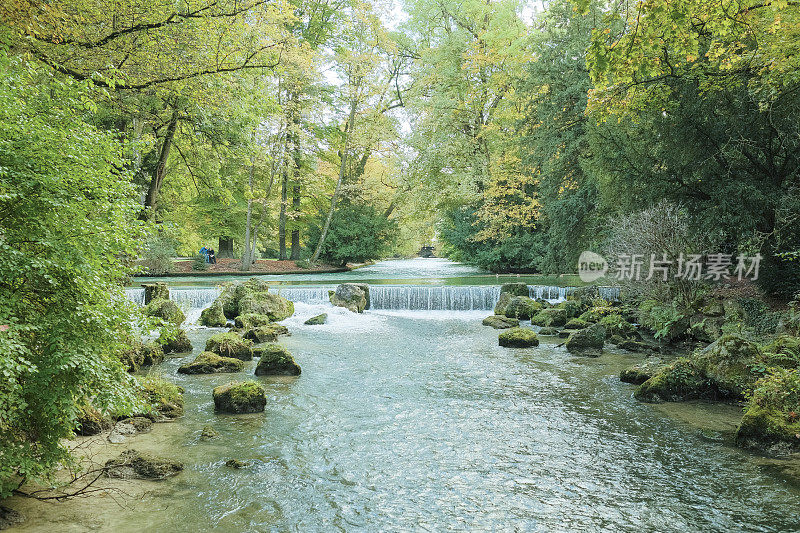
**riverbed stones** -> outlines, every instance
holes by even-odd
[[[252,360],[252,341],[244,339],[234,332],[217,333],[208,339],[205,347],[205,351],[212,352],[223,357],[230,357],[240,359],[244,361]]]
[[[328,316],[326,312],[321,314],[317,315],[308,319],[303,323],[306,325],[321,325],[326,323]]]
[[[139,452],[133,449],[125,451],[119,456],[106,462],[105,467],[105,472],[108,477],[126,479],[161,480],[177,475],[184,469],[183,464],[177,461],[162,458]]]
[[[526,328],[517,327],[508,329],[499,334],[498,340],[500,346],[507,347],[513,347],[517,348],[532,347],[538,346],[539,342],[537,334],[532,330]]]
[[[172,301],[168,299],[155,299],[145,306],[145,314],[148,316],[160,318],[166,322],[179,326],[185,321],[185,315],[177,305]]]
[[[215,301],[212,305],[201,312],[199,323],[204,326],[211,327],[225,327],[227,324],[227,319],[223,311],[222,305],[219,301]]]
[[[220,436],[220,433],[214,429],[211,425],[207,425],[203,427],[200,436],[200,440],[209,440],[217,438]]]
[[[334,306],[343,307],[355,313],[362,313],[367,307],[367,301],[368,287],[363,284],[345,283],[337,286],[336,290],[328,292],[330,301]]]
[[[246,381],[242,382],[231,382],[217,387],[213,389],[213,400],[217,411],[226,413],[241,414],[263,412],[265,408],[267,399],[264,388],[258,383],[254,381]]]
[[[230,459],[225,462],[225,467],[236,469],[241,469],[246,468],[251,465],[249,462],[236,459]]]
[[[482,324],[485,326],[490,326],[496,329],[506,329],[515,327],[519,327],[520,322],[517,318],[510,318],[505,316],[499,315],[492,315],[483,319]]]
[[[128,437],[141,433],[147,433],[152,430],[153,422],[151,419],[141,416],[136,416],[121,420],[116,423],[107,437],[109,443],[118,444],[125,442]]]
[[[623,382],[639,385],[643,383],[649,379],[665,366],[662,360],[654,359],[642,362],[623,369],[620,373],[620,380]]]
[[[162,343],[162,348],[165,354],[192,352],[193,347],[185,330],[180,328],[169,335],[162,335],[159,339],[159,343]]]
[[[244,361],[237,358],[223,357],[211,352],[205,351],[197,356],[193,361],[182,365],[178,368],[177,372],[184,374],[201,374],[224,373],[232,373],[244,370]]]
[[[167,284],[163,282],[157,282],[153,283],[141,284],[144,289],[144,305],[148,305],[151,301],[163,299],[169,300],[169,290]]]
[[[262,347],[260,358],[255,370],[255,375],[260,376],[273,376],[277,375],[292,376],[300,375],[301,370],[294,360],[290,352],[282,346],[277,344],[267,344]]]
[[[572,332],[567,339],[565,346],[568,351],[573,354],[591,357],[597,357],[601,355],[606,335],[605,328],[599,324],[595,324],[584,329]]]

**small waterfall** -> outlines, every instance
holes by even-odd
[[[293,302],[299,302],[313,304],[329,303],[329,290],[335,290],[336,286],[314,286],[312,287],[289,287],[271,288],[270,291],[274,292],[287,299]]]
[[[218,287],[206,287],[202,288],[170,288],[170,299],[176,303],[180,308],[189,310],[198,309],[203,309],[209,306],[220,294],[222,290]]]
[[[140,306],[144,306],[144,297],[145,293],[144,288],[125,288],[125,297],[132,302]]]
[[[492,310],[499,297],[500,286],[397,286],[371,285],[370,289],[371,309],[398,310],[452,310],[456,311],[471,310]]]

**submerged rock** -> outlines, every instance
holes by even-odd
[[[559,331],[557,328],[551,327],[542,327],[538,332],[539,335],[550,336],[555,336],[559,335]]]
[[[25,521],[25,516],[20,512],[4,506],[0,506],[0,530],[8,529]]]
[[[211,327],[225,327],[227,324],[227,319],[223,311],[222,305],[219,301],[215,301],[212,305],[201,312],[199,323],[204,326]]]
[[[260,359],[255,370],[255,375],[259,376],[276,375],[296,376],[301,374],[301,370],[294,360],[290,352],[283,347],[277,344],[268,344],[262,347]]]
[[[486,326],[490,326],[496,329],[505,329],[519,326],[519,320],[515,318],[509,318],[504,316],[498,315],[492,315],[483,319],[482,324]]]
[[[323,313],[310,318],[303,323],[306,325],[321,325],[326,323],[328,316],[326,313]]]
[[[634,393],[634,397],[641,401],[652,403],[667,401],[680,401],[701,398],[719,398],[719,392],[707,378],[702,370],[694,361],[687,358],[680,358],[657,372],[651,377],[644,381]]]
[[[539,345],[538,335],[532,330],[527,328],[515,327],[504,331],[498,336],[499,345],[505,347],[534,347]]]
[[[198,374],[229,373],[238,372],[244,370],[244,361],[238,358],[224,357],[218,355],[212,352],[204,351],[197,356],[194,361],[181,365],[176,372],[184,374]]]
[[[182,353],[191,352],[193,348],[185,330],[179,328],[174,334],[167,336],[163,335],[159,337],[159,343],[162,344],[163,350],[165,354],[176,353]]]
[[[177,305],[172,301],[168,299],[157,299],[150,302],[145,308],[145,314],[148,316],[160,318],[166,322],[179,326],[185,321],[185,315]]]
[[[107,461],[105,465],[105,472],[108,477],[116,478],[129,479],[162,480],[176,475],[183,470],[183,463],[143,454],[135,450],[127,450],[118,457]]]
[[[126,441],[128,437],[141,433],[146,433],[152,430],[153,422],[150,418],[139,416],[124,419],[117,422],[106,439],[111,443],[118,444]]]
[[[334,306],[343,307],[355,313],[362,313],[367,307],[368,287],[363,284],[345,283],[337,286],[336,290],[329,292],[329,297],[330,301]]]
[[[230,459],[226,461],[225,466],[231,468],[238,469],[242,469],[251,466],[249,462],[236,459]]]
[[[206,425],[201,432],[200,436],[201,440],[208,440],[216,438],[220,436],[219,432],[218,432],[210,425]]]
[[[599,324],[593,324],[592,326],[578,331],[572,332],[565,343],[566,348],[571,354],[593,357],[597,357],[601,355],[605,340],[606,333],[604,327]]]
[[[254,381],[246,381],[244,382],[231,382],[217,387],[213,389],[213,398],[216,411],[239,414],[263,412],[266,405],[266,396],[264,388],[258,383]]]
[[[252,359],[252,342],[242,338],[235,333],[231,332],[217,333],[208,339],[205,347],[205,351],[212,352],[223,357],[231,357],[247,361]]]

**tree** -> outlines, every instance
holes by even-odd
[[[0,370],[0,395],[0,498],[8,495],[22,480],[39,478],[70,458],[61,441],[72,434],[79,404],[90,401],[95,407],[123,412],[131,406],[129,379],[116,357],[131,331],[132,308],[125,299],[119,282],[131,273],[127,258],[137,257],[139,245],[145,241],[144,226],[135,220],[139,207],[122,156],[122,147],[112,134],[93,127],[83,117],[95,111],[87,84],[53,78],[45,68],[8,57],[4,49],[0,53],[0,68],[5,74],[0,81]]]

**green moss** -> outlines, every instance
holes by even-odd
[[[555,307],[560,309],[564,309],[566,313],[568,319],[579,316],[581,314],[585,311],[587,306],[581,301],[577,300],[565,300],[565,301],[558,303]]]
[[[260,359],[254,373],[259,376],[270,375],[288,375],[293,376],[300,375],[301,370],[294,360],[290,352],[283,347],[277,344],[267,344],[260,348]]]
[[[185,330],[179,328],[179,329],[169,333],[162,333],[157,342],[162,345],[165,354],[176,353],[184,353],[192,351],[193,347]]]
[[[762,350],[765,355],[765,361],[768,366],[775,366],[790,369],[800,367],[800,338],[787,335],[781,335],[763,346]]]
[[[209,327],[225,327],[227,323],[227,319],[224,313],[222,304],[217,300],[212,305],[201,312],[200,321],[199,321],[201,325]]]
[[[175,303],[167,299],[157,299],[150,302],[145,308],[145,315],[160,318],[168,323],[171,323],[179,327],[185,320],[185,315]]]
[[[232,373],[244,370],[244,362],[238,358],[223,357],[211,352],[204,351],[197,356],[194,361],[180,366],[177,371],[178,373],[187,374]]]
[[[579,316],[580,319],[589,322],[595,323],[600,321],[603,317],[616,312],[614,308],[610,307],[592,307],[586,311]]]
[[[234,332],[217,333],[209,338],[205,346],[205,350],[224,357],[231,357],[247,361],[252,359],[252,342],[242,338]]]
[[[534,300],[526,296],[512,296],[505,307],[504,313],[506,317],[520,319],[524,320],[529,319],[535,314],[542,309],[542,305]]]
[[[516,282],[514,283],[506,283],[501,286],[500,294],[508,294],[513,297],[514,296],[529,296],[529,289],[527,284],[522,282]]]
[[[535,314],[531,319],[531,324],[542,327],[561,327],[565,325],[567,320],[567,313],[565,309],[557,308],[556,307],[544,309]]]
[[[680,401],[701,398],[715,398],[719,395],[717,390],[706,377],[702,369],[697,366],[696,362],[686,358],[680,358],[664,368],[648,379],[635,391],[634,397],[642,401],[654,403],[664,401]]]
[[[498,315],[492,315],[482,320],[482,323],[485,326],[490,326],[496,329],[506,329],[519,326],[519,320],[515,318],[509,318],[504,316]]]
[[[606,330],[606,335],[609,337],[613,335],[618,335],[624,338],[629,338],[636,335],[637,331],[635,326],[626,320],[619,314],[610,314],[601,318],[599,322]]]
[[[640,385],[652,377],[664,368],[664,363],[659,360],[651,360],[633,365],[621,371],[620,376],[620,381]]]
[[[238,302],[238,306],[239,314],[259,314],[268,316],[271,321],[278,321],[283,320],[291,316],[294,312],[294,304],[285,298],[278,295],[264,291],[251,291],[244,294]]]
[[[140,397],[144,400],[146,407],[146,411],[143,415],[153,418],[165,417],[166,418],[176,418],[182,415],[184,411],[183,389],[177,385],[167,380],[161,375],[151,373],[138,380],[140,388]]]
[[[567,329],[572,329],[574,330],[583,329],[589,326],[589,323],[585,321],[578,318],[572,318],[563,326]]]
[[[247,330],[256,327],[267,325],[272,322],[268,315],[252,313],[246,313],[236,317],[235,322],[236,327]]]
[[[326,312],[321,314],[317,315],[308,319],[304,323],[304,325],[321,325],[326,323],[328,316]]]
[[[604,327],[599,324],[594,324],[584,329],[571,332],[565,343],[566,350],[573,354],[594,357],[601,355],[605,340],[606,333]]]
[[[743,447],[760,449],[764,451],[793,452],[800,450],[800,376],[797,370],[774,369],[771,373],[758,381],[755,386],[735,437],[737,444]]]
[[[525,328],[516,327],[514,328],[508,329],[499,334],[498,342],[500,346],[509,347],[531,347],[538,346],[539,342],[538,337],[533,330]]]
[[[266,395],[262,386],[258,383],[254,381],[247,381],[243,382],[231,382],[214,388],[212,393],[215,407],[218,411],[233,413],[252,413],[264,411],[266,404]]]
[[[505,316],[507,307],[513,296],[509,293],[501,293],[497,303],[496,304],[493,312],[497,315],[501,315]]]

